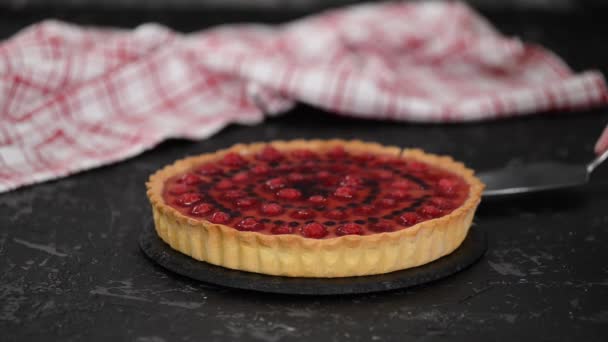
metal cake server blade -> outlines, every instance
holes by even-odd
[[[478,176],[486,185],[483,195],[485,197],[491,197],[549,190],[558,189],[582,185],[588,182],[591,174],[602,162],[608,158],[608,151],[604,152],[587,165],[569,164],[554,162],[542,162],[503,168],[482,172]]]

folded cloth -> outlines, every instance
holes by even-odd
[[[482,18],[464,4],[452,2],[364,4],[327,12],[280,26],[248,25],[231,25],[184,35],[155,24],[145,24],[133,30],[86,28],[56,21],[45,21],[27,28],[0,46],[0,192],[118,161],[138,154],[167,138],[206,138],[230,123],[256,124],[266,116],[286,112],[296,100],[349,116],[419,122],[456,122],[491,119],[550,110],[581,108],[605,104],[608,99],[605,83],[600,72],[586,72],[576,75],[557,57],[543,48],[501,36]]]

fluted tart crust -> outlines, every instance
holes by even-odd
[[[449,157],[429,154],[417,149],[406,149],[359,141],[329,140],[294,140],[265,143],[239,144],[227,149],[179,160],[153,174],[146,184],[148,197],[151,203],[155,228],[158,236],[174,249],[195,259],[231,269],[281,276],[298,277],[342,277],[381,274],[423,265],[451,253],[462,243],[470,227],[484,187],[471,170]],[[430,207],[441,208],[439,200],[428,199],[428,193],[438,184],[431,184],[429,191],[425,185],[413,192],[420,200],[400,199],[400,189],[381,189],[381,194],[390,191],[388,204],[430,202],[434,204],[416,208],[419,214],[410,214],[406,208],[401,216],[397,213],[382,216],[381,221],[389,222],[390,231],[382,231],[377,223],[368,223],[360,213],[358,219],[348,225],[338,218],[329,222],[327,216],[297,221],[292,225],[275,223],[283,220],[266,219],[267,223],[263,229],[242,217],[222,225],[212,214],[214,205],[195,210],[189,202],[173,203],[174,196],[167,193],[167,184],[173,184],[204,165],[212,165],[235,155],[254,161],[269,150],[286,155],[309,151],[319,155],[326,155],[336,150],[346,151],[346,158],[372,156],[389,160],[401,159],[403,165],[422,164],[462,182],[460,203],[454,208],[449,207],[435,218]],[[253,187],[271,186],[267,196],[281,196],[282,200],[295,198],[296,203],[309,203],[301,196],[320,180],[316,179],[304,188],[272,188],[272,183]],[[200,176],[207,184],[210,194],[224,194],[224,190],[217,190],[219,177]],[[347,201],[351,206],[338,207],[347,211],[357,204],[357,196]],[[258,197],[254,202],[255,212],[264,217]],[[263,165],[280,169],[280,163],[269,160]],[[338,205],[342,194],[338,190],[332,194],[324,193],[325,197],[337,196]],[[318,224],[323,227],[323,234],[319,234]],[[247,196],[239,204],[246,204]],[[373,170],[372,166],[359,166]],[[340,165],[342,162],[326,161]],[[289,213],[284,208],[283,217]],[[441,181],[434,178],[431,183]]]

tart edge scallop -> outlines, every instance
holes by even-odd
[[[174,249],[195,259],[231,269],[280,276],[329,278],[381,274],[423,265],[445,256],[458,248],[467,235],[485,185],[475,176],[473,171],[450,157],[426,153],[418,149],[404,149],[356,140],[335,140],[305,140],[277,141],[266,143],[238,144],[224,150],[181,159],[151,175],[146,185],[148,198],[151,202],[155,229],[159,237]],[[348,235],[329,239],[313,239],[295,235],[271,235],[237,230],[227,226],[189,217],[164,203],[162,194],[165,181],[173,175],[184,172],[201,163],[219,158],[230,151],[248,155],[255,154],[267,145],[286,151],[305,148],[323,152],[342,145],[347,152],[358,153],[362,152],[398,156],[421,161],[459,175],[470,185],[469,195],[462,205],[448,215],[422,222],[407,228],[395,231],[361,236]]]

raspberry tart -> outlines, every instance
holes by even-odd
[[[296,141],[242,144],[213,153],[182,159],[152,175],[147,185],[157,235],[173,248],[196,259],[228,268],[265,274],[295,277],[341,277],[380,274],[423,265],[454,251],[465,238],[480,200],[483,186],[470,169],[448,157],[435,156],[415,149],[403,149],[358,141],[327,140]]]

